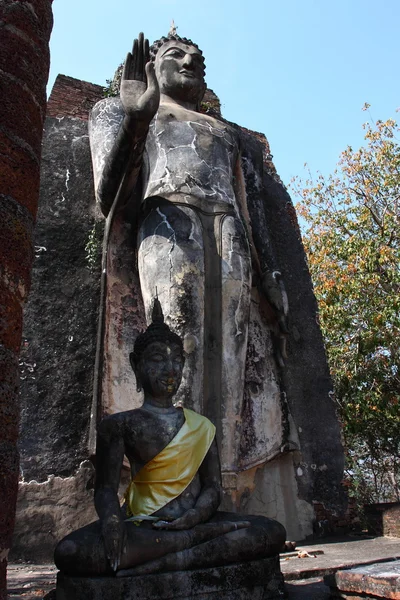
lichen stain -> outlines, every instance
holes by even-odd
[[[183,285],[185,279],[188,275],[192,274],[195,276],[199,277],[201,276],[201,272],[199,268],[195,265],[191,263],[187,263],[189,264],[182,264],[182,267],[180,271],[174,274],[174,279],[178,285]]]

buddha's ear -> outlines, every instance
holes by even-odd
[[[138,363],[136,362],[136,358],[134,352],[133,352],[129,354],[129,358],[131,366],[134,372],[136,380],[136,385],[138,393],[142,390],[142,386],[139,372]]]

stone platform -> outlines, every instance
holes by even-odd
[[[276,600],[285,598],[283,577],[280,571],[278,556],[272,558],[220,567],[187,571],[181,571],[134,577],[114,578],[106,577],[68,577],[58,573],[57,577],[56,600],[155,600],[170,600],[174,599],[185,600],[193,599],[200,600],[210,600],[214,598],[220,600]]]
[[[395,560],[384,563],[367,565],[347,570],[341,570],[334,574],[325,577],[325,583],[330,586],[332,598],[338,598],[348,600],[368,599],[385,600],[400,600],[400,560]]]
[[[297,550],[304,550],[313,556],[316,550],[315,558],[289,558],[286,554],[281,555],[281,568],[285,581],[292,582],[298,580],[319,577],[334,573],[340,570],[396,559],[400,559],[400,538],[375,537],[365,536],[348,536],[341,538],[333,538],[310,542],[302,542],[298,544]]]
[[[400,538],[374,538],[363,536],[359,537],[351,536],[346,537],[320,540],[298,544],[298,550],[306,550],[312,557],[307,558],[296,557],[296,553],[289,554],[285,553],[281,557],[281,569],[286,582],[286,589],[289,600],[331,600],[330,588],[323,581],[323,576],[347,569],[375,563],[383,563],[387,566],[393,563],[393,558],[400,559]],[[9,564],[8,571],[8,594],[9,600],[39,600],[43,597],[47,600],[55,600],[55,584],[57,568],[53,565],[40,564],[24,563]],[[249,593],[247,600],[251,600]]]

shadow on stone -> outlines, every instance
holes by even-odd
[[[287,583],[285,586],[288,600],[326,600],[330,599],[330,589],[323,583],[321,579],[317,580],[308,580],[295,583]]]

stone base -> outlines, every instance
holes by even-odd
[[[325,577],[325,583],[331,587],[331,597],[349,600],[361,600],[365,599],[386,600],[400,600],[400,560],[396,560],[388,562],[366,565],[351,569],[338,571],[333,575],[329,575]]]
[[[69,577],[59,573],[57,577],[56,600],[155,600],[168,600],[172,599],[187,600],[195,598],[197,600],[210,600],[214,598],[220,600],[276,600],[285,598],[284,584],[279,563],[279,555],[270,558],[225,566],[198,570],[170,572],[144,576],[120,578],[106,577]]]

